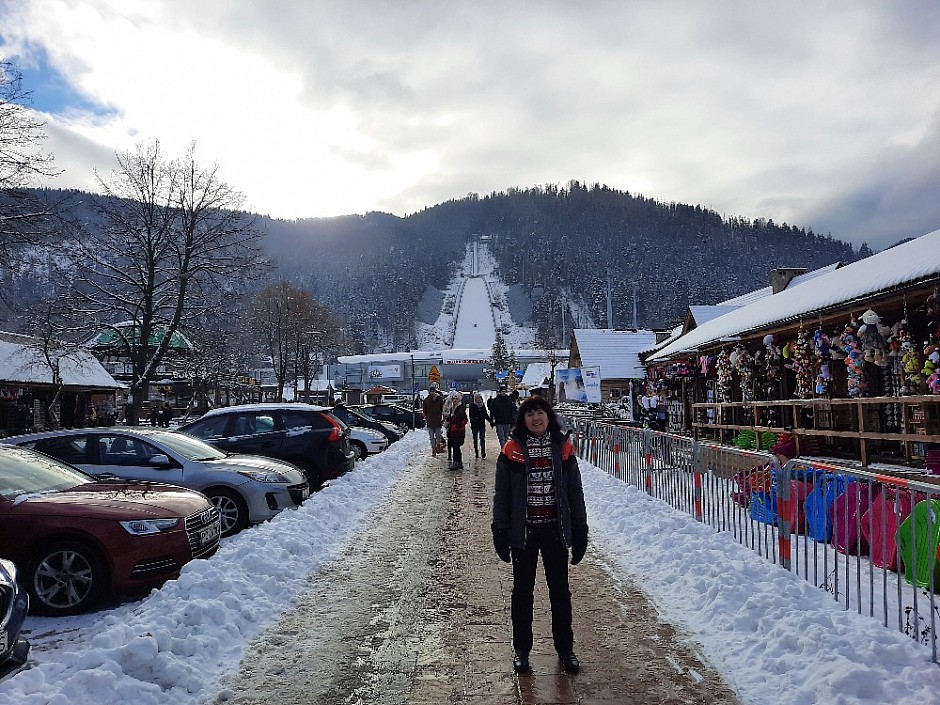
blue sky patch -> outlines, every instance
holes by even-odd
[[[106,117],[117,113],[116,108],[95,102],[74,89],[70,81],[50,64],[45,49],[34,45],[28,62],[21,61],[17,56],[4,57],[19,70],[22,76],[22,90],[30,93],[28,104],[33,109],[55,115],[59,115],[69,112],[81,112],[100,117]],[[3,56],[3,44],[0,40],[0,56]]]

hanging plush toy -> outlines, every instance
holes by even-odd
[[[858,323],[853,317],[840,336],[841,346],[845,353],[845,363],[848,375],[847,384],[848,396],[852,398],[865,396],[866,382],[864,372],[864,359],[857,337]]]
[[[886,328],[880,325],[880,316],[870,308],[862,316],[862,325],[858,327],[858,341],[865,361],[874,363],[879,366],[884,367],[887,363],[885,353],[888,345],[883,334]]]
[[[923,364],[919,352],[910,340],[903,342],[901,349],[901,360],[904,380],[901,390],[902,395],[913,395],[920,394],[923,389],[925,379],[922,373]]]
[[[733,368],[738,374],[742,401],[753,401],[754,397],[753,377],[754,373],[754,358],[748,351],[741,346],[737,346],[728,358]]]
[[[726,349],[722,349],[715,359],[716,383],[716,397],[718,402],[731,402],[731,394],[732,368],[729,354]]]
[[[813,397],[815,372],[813,357],[813,345],[809,340],[804,329],[800,328],[796,341],[792,343],[791,363],[790,367],[794,371],[796,378],[796,385],[794,393],[797,398],[808,398]]]

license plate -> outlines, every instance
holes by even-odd
[[[220,537],[220,523],[216,523],[211,526],[205,528],[199,531],[200,546],[213,541]]]

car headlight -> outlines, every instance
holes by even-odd
[[[171,529],[177,526],[179,522],[178,518],[170,519],[149,519],[120,521],[121,526],[131,535],[138,536],[154,534]]]
[[[239,474],[261,483],[280,483],[282,484],[289,483],[289,479],[280,473],[272,471],[253,470],[249,470],[238,470]]]

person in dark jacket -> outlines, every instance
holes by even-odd
[[[442,438],[444,396],[439,390],[436,384],[432,383],[429,389],[428,394],[423,403],[423,409],[425,416],[432,452],[432,457],[436,457]]]
[[[448,447],[452,455],[452,460],[450,466],[450,470],[460,470],[464,468],[462,461],[462,446],[465,442],[466,430],[468,419],[465,405],[463,404],[462,397],[457,391],[451,395],[453,405],[447,418],[447,433]]]
[[[492,425],[492,420],[485,405],[481,394],[478,393],[474,395],[473,402],[469,407],[468,413],[475,454],[475,457],[479,458],[482,452],[482,458],[486,459],[485,438],[485,429],[488,422]]]
[[[504,446],[508,439],[516,416],[516,408],[505,388],[501,388],[495,397],[491,398],[489,406],[490,416],[496,428],[497,435],[499,440],[500,448]]]
[[[510,438],[497,459],[493,508],[492,532],[495,550],[501,560],[512,563],[513,581],[511,604],[513,667],[516,672],[528,671],[533,638],[532,629],[535,577],[540,553],[549,591],[554,647],[565,670],[571,673],[579,671],[580,665],[573,649],[572,611],[568,575],[569,547],[571,565],[577,565],[582,559],[587,548],[588,524],[579,466],[568,433],[563,432],[549,403],[541,397],[532,397],[521,403]]]

